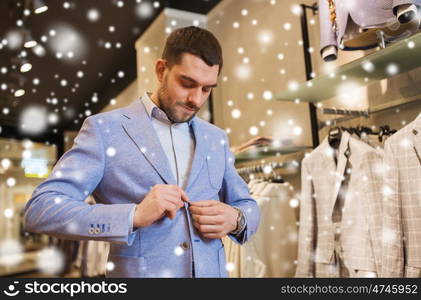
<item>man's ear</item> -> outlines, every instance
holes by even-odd
[[[162,59],[158,59],[156,62],[155,69],[156,75],[159,82],[162,83],[167,65],[166,60]]]

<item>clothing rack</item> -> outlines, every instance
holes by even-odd
[[[359,111],[361,110],[338,109],[334,107],[332,108],[323,108],[322,110],[323,114],[328,114],[343,115],[356,116],[360,116],[369,117],[369,111],[367,110]]]
[[[421,98],[403,98],[376,106],[365,111],[352,111],[344,109],[328,108],[323,108],[322,111],[325,114],[330,114],[347,115],[347,117],[342,117],[331,120],[324,121],[319,123],[319,130],[329,126],[336,125],[339,123],[345,122],[356,118],[363,117],[367,117],[367,118],[373,114],[393,109],[406,105],[421,102]]]
[[[257,178],[261,177],[272,182],[276,182],[280,183],[284,182],[283,176],[293,175],[298,173],[301,160],[305,153],[301,153],[301,154],[298,158],[297,154],[289,155],[291,157],[289,159],[282,161],[265,161],[265,160],[261,162],[249,163],[245,166],[237,168],[237,171],[241,177],[247,181],[250,179],[250,175],[256,175]]]
[[[303,51],[305,67],[307,81],[313,79],[313,70],[312,63],[311,54],[308,50],[310,47],[310,42],[308,30],[307,14],[307,10],[310,10],[315,16],[318,12],[318,6],[317,1],[311,5],[301,4],[302,12],[300,18],[301,30],[303,45]],[[312,134],[312,144],[313,148],[316,148],[320,142],[318,125],[317,114],[317,106],[313,103],[309,103],[309,107],[310,119]]]
[[[282,176],[283,175],[276,174],[275,170],[286,168],[286,163],[281,163],[273,162],[271,163],[255,165],[250,167],[246,167],[237,169],[238,172],[240,176],[242,176],[245,180],[250,179],[250,175],[253,174],[264,174],[263,177],[267,180],[273,182],[279,183],[283,183],[285,182]]]
[[[299,162],[295,160],[288,162],[273,162],[261,164],[254,165],[254,166],[239,168],[237,170],[240,175],[245,175],[255,173],[262,173],[269,174],[273,172],[274,170],[281,169],[289,168],[294,166],[298,167],[299,166]]]

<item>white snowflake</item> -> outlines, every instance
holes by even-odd
[[[44,274],[54,275],[60,273],[63,269],[65,264],[63,263],[65,262],[63,254],[56,248],[54,247],[47,247],[49,248],[45,248],[38,253],[37,260],[37,265],[41,272],[46,273]]]

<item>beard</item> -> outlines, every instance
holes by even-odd
[[[173,103],[168,91],[167,76],[165,76],[163,82],[161,86],[158,90],[157,94],[160,107],[166,114],[169,120],[173,123],[179,123],[188,122],[195,117],[200,108],[196,106],[180,101],[175,101],[175,104],[170,104]],[[196,111],[190,115],[184,116],[180,110],[183,110],[183,106]]]

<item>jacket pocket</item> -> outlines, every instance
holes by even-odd
[[[114,278],[117,277],[122,277],[126,278],[133,277],[145,277],[147,269],[145,257],[126,256],[113,255],[110,254],[108,258],[108,263],[110,263],[110,270],[106,270],[106,277]]]
[[[410,266],[406,265],[405,268],[405,272],[404,277],[407,278],[421,278],[421,268],[419,267]]]
[[[216,159],[206,159],[206,166],[207,166],[210,185],[213,188],[219,191],[221,189],[224,173],[224,166],[221,162]]]

